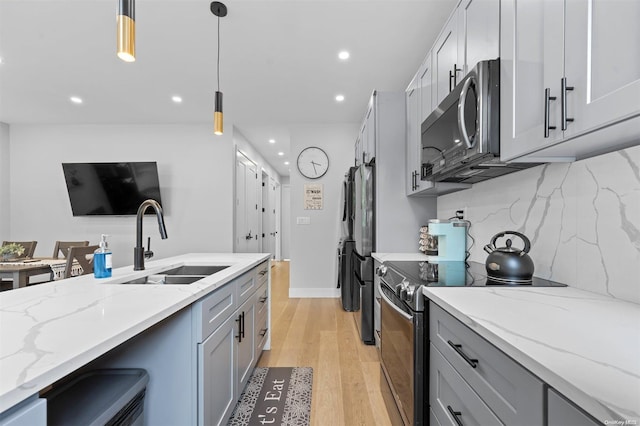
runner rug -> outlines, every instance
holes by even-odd
[[[271,425],[306,426],[310,424],[311,399],[313,376],[313,369],[309,367],[271,367],[269,368],[256,368],[248,382],[242,395],[236,406],[228,424],[232,426],[258,426]]]

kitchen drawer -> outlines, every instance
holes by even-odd
[[[256,352],[256,360],[260,355],[266,342],[268,334],[267,313],[266,310],[263,315],[257,317],[254,331],[255,329],[256,337],[255,335],[256,346],[255,350]]]
[[[259,287],[260,286],[268,281],[269,271],[269,261],[266,261],[256,267],[255,270],[257,286]]]
[[[194,304],[195,314],[194,313],[196,335],[197,341],[202,342],[222,324],[237,309],[236,296],[236,281],[234,280],[221,287],[198,302]]]
[[[543,424],[544,410],[543,412],[544,386],[540,380],[483,338],[431,301],[429,305],[429,330],[431,342],[498,417],[505,424]]]
[[[240,306],[250,298],[255,291],[258,286],[257,283],[256,273],[254,269],[252,272],[246,273],[239,278],[238,279],[237,289],[238,293],[238,305]]]
[[[593,426],[600,425],[600,423],[594,420],[580,409],[567,400],[553,389],[549,388],[548,391],[548,420],[547,424],[550,426]],[[623,420],[617,423],[612,419],[611,424],[624,424]]]
[[[489,408],[445,359],[441,353],[431,344],[431,351],[429,371],[430,378],[429,397],[431,408],[439,424],[443,426],[464,424],[466,426],[474,425],[487,426],[502,424]]]
[[[268,284],[264,283],[258,289],[256,293],[257,298],[256,315],[258,318],[262,315],[266,315],[268,308]]]

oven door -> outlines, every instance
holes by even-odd
[[[382,282],[380,286],[381,304],[381,345],[380,350],[382,367],[405,425],[414,425],[414,397],[414,380],[415,376],[414,365],[414,357],[415,337],[412,311],[405,306],[391,289]]]

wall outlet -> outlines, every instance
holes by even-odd
[[[309,225],[310,223],[310,217],[296,217],[296,224],[299,225]]]

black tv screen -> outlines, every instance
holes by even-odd
[[[120,163],[62,163],[67,188],[69,195],[73,216],[102,215],[135,215],[140,204],[147,199],[153,199],[162,205],[157,168],[156,162],[122,162]],[[154,214],[153,209],[147,209],[147,214]]]

